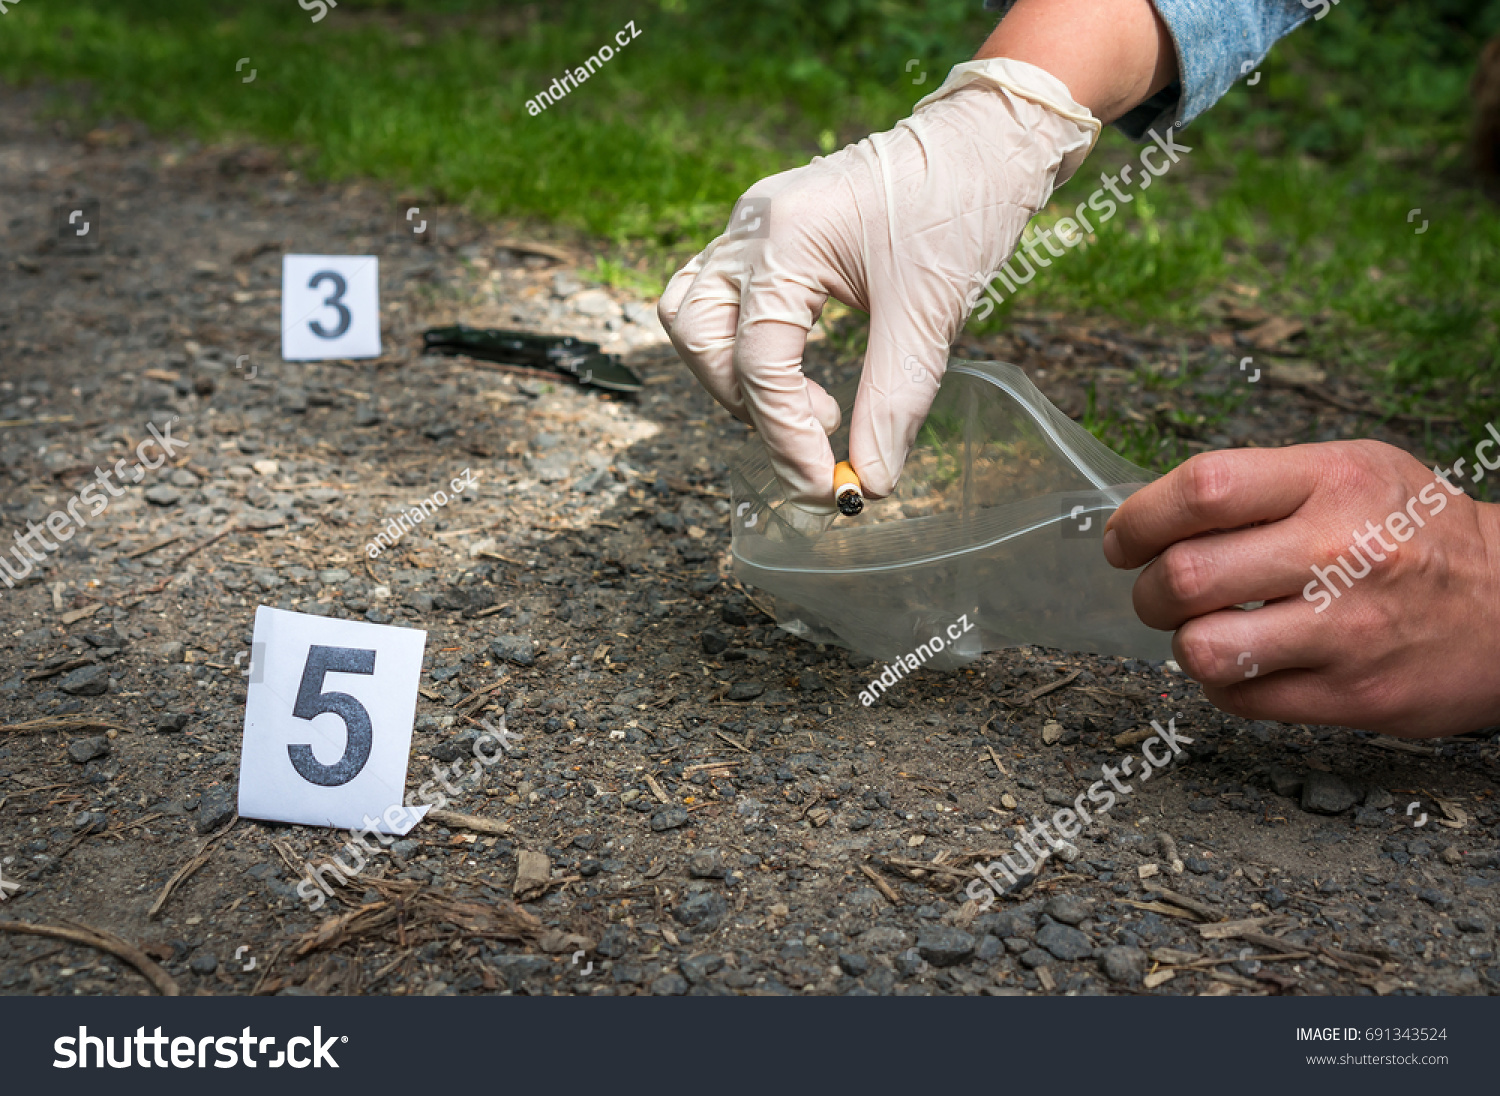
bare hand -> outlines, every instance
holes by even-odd
[[[1470,500],[1453,475],[1445,482],[1400,449],[1373,440],[1202,453],[1130,497],[1108,521],[1103,548],[1112,566],[1144,569],[1133,588],[1135,611],[1148,626],[1174,631],[1175,658],[1217,707],[1245,718],[1348,726],[1412,738],[1458,733],[1500,722],[1500,508]],[[1258,600],[1267,604],[1248,613],[1234,606]]]

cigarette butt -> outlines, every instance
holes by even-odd
[[[841,513],[846,516],[855,516],[862,512],[864,503],[860,482],[857,474],[850,463],[846,461],[837,463],[834,472],[834,491],[836,504]]]

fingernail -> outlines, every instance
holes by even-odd
[[[1107,529],[1102,541],[1102,550],[1108,562],[1113,566],[1118,567],[1122,566],[1123,560],[1123,555],[1120,547],[1118,534],[1113,529]]]

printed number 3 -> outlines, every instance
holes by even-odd
[[[347,290],[347,283],[343,276],[333,271],[322,271],[313,275],[308,284],[309,288],[315,289],[325,280],[333,281],[334,290],[323,302],[323,306],[334,308],[339,314],[339,325],[331,332],[325,329],[320,320],[310,321],[309,325],[314,334],[323,339],[335,339],[345,334],[351,325],[352,317],[349,309],[341,302]]]
[[[304,779],[318,786],[335,787],[349,783],[358,775],[368,761],[373,742],[372,724],[367,709],[356,699],[348,694],[322,691],[326,675],[330,672],[374,674],[376,651],[372,650],[313,645],[310,649],[293,711],[295,717],[310,721],[320,714],[331,711],[344,721],[347,731],[347,743],[344,755],[331,767],[317,761],[309,744],[290,744],[287,748],[293,766]]]

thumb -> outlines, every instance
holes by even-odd
[[[910,449],[935,399],[948,359],[947,339],[903,325],[894,331],[872,318],[870,341],[850,424],[850,461],[859,477],[864,495],[877,499],[893,493]]]

